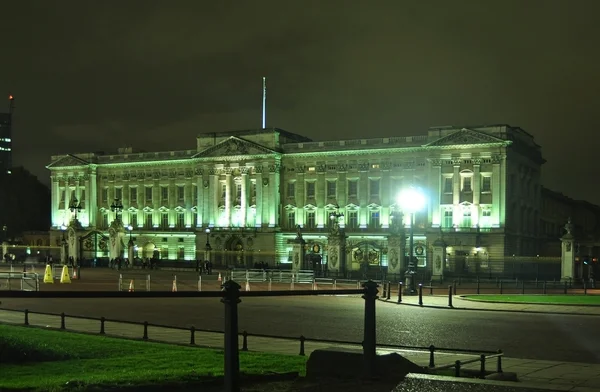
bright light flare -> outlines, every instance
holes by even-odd
[[[397,198],[397,203],[405,212],[410,213],[414,213],[420,211],[425,207],[426,203],[426,198],[424,194],[418,188],[411,187],[401,191]]]

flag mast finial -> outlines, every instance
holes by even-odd
[[[262,100],[262,129],[266,129],[266,77],[263,77],[262,80],[263,93]]]

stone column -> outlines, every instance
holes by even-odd
[[[51,192],[51,226],[60,226],[59,222],[59,215],[58,213],[60,200],[59,183],[59,179],[55,176],[51,176],[51,181],[52,185]],[[2,257],[5,254],[3,253]]]
[[[460,201],[460,189],[461,183],[460,172],[460,166],[456,165],[453,168],[453,225],[458,225],[461,223],[463,215],[459,205]]]
[[[443,276],[445,262],[446,250],[446,245],[444,241],[439,237],[433,244],[433,256],[432,275],[432,279],[437,280],[442,278]]]
[[[77,261],[79,257],[79,236],[77,231],[79,222],[74,220],[71,224],[67,232],[67,242],[68,246],[67,259],[72,257],[74,261]]]
[[[492,227],[499,227],[503,225],[504,219],[501,215],[500,209],[502,208],[506,211],[506,207],[503,200],[501,202],[501,195],[504,195],[505,185],[500,190],[501,186],[500,158],[494,157],[493,161],[492,174],[492,206],[491,217]]]
[[[209,188],[207,193],[207,197],[205,197],[205,201],[204,205],[208,208],[208,219],[206,220],[209,226],[215,226],[217,222],[218,203],[220,195],[219,183],[217,174],[212,173],[209,177]]]
[[[248,199],[247,190],[248,180],[247,169],[244,167],[242,167],[241,184],[241,209],[240,214],[241,212],[241,216],[240,227],[246,227],[247,218],[248,210]]]
[[[256,183],[256,210],[255,223],[255,227],[262,227],[264,223],[263,212],[263,173],[263,166],[255,166],[256,175],[255,173]]]
[[[301,270],[304,264],[305,253],[304,248],[305,242],[302,237],[302,234],[299,227],[298,228],[297,235],[294,241],[292,248],[292,271],[296,272],[297,271]]]
[[[225,198],[225,219],[224,226],[231,227],[232,219],[231,220],[232,209],[233,211],[232,204],[233,196],[232,177],[231,172],[227,172],[225,176],[225,185],[226,189]]]
[[[575,260],[574,237],[572,233],[573,227],[571,221],[570,217],[565,227],[566,233],[561,238],[561,280],[565,281],[569,281],[575,278]]]

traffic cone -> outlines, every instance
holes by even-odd
[[[78,279],[77,272],[77,267],[74,267],[73,270],[73,275],[72,279],[74,280]]]
[[[129,290],[127,291],[131,292],[134,292],[134,280],[132,280],[130,281]]]
[[[219,273],[218,278],[218,282],[222,282],[222,278],[221,273]]]
[[[63,266],[60,282],[62,284],[67,283],[71,284],[71,280],[69,276],[68,266],[66,265]]]
[[[177,292],[177,281],[175,280],[173,280],[172,288],[172,292]]]
[[[250,288],[249,281],[246,282],[245,291],[250,291]]]
[[[52,268],[50,264],[47,264],[46,267],[44,275],[44,279],[43,282],[47,284],[53,284],[54,282],[52,271]]]
[[[316,281],[313,281],[313,290],[318,290],[317,283]]]

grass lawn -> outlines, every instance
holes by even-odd
[[[596,295],[465,295],[464,298],[472,300],[487,302],[499,302],[522,303],[551,304],[561,304],[584,305],[600,305],[600,296]]]
[[[77,390],[85,390],[86,386],[150,385],[187,382],[204,380],[208,377],[223,375],[223,351],[217,350],[124,340],[120,339],[0,324],[0,391],[29,389],[43,391],[51,391],[74,390],[73,384],[80,385]],[[294,372],[305,374],[306,357],[244,352],[240,352],[240,369],[242,373],[253,375]],[[65,385],[68,381],[72,386]]]

